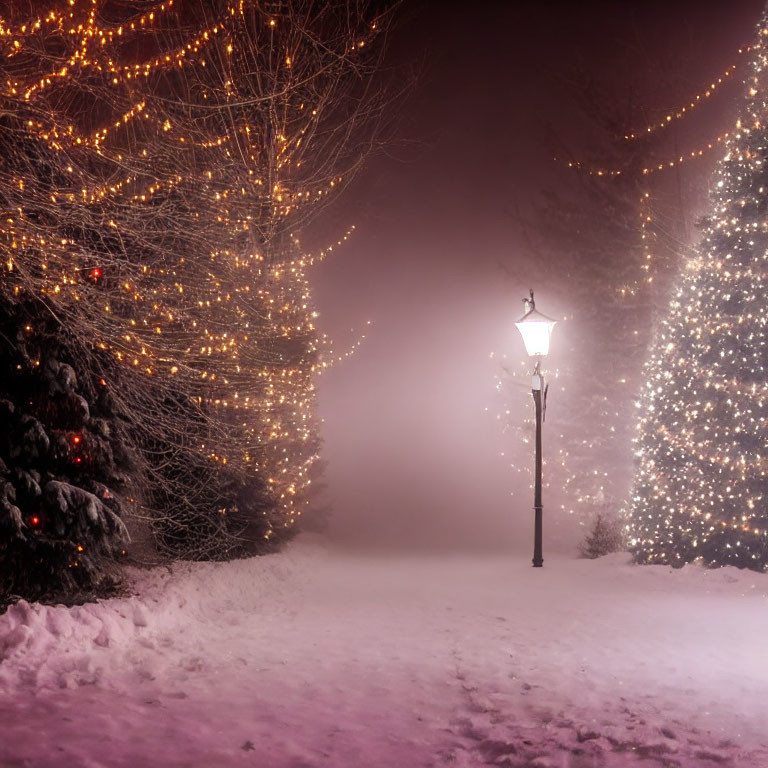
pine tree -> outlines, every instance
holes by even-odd
[[[130,463],[119,421],[113,416],[107,381],[92,382],[86,373],[80,376],[66,358],[77,363],[78,356],[68,355],[66,335],[52,316],[42,311],[39,302],[31,301],[0,305],[0,459],[0,604],[21,597],[28,599],[78,600],[84,596],[109,593],[118,582],[115,563],[125,551],[128,535],[121,518],[123,504],[120,493],[127,487],[126,471]]]
[[[761,570],[768,566],[768,386],[765,369],[768,362],[768,338],[765,305],[768,276],[768,56],[764,42],[752,48],[745,103],[716,170],[710,196],[711,212],[705,223],[698,255],[688,260],[679,276],[667,316],[659,326],[646,367],[646,380],[639,405],[638,468],[634,485],[631,516],[631,542],[638,561],[667,563],[678,566],[697,559],[711,565],[729,564]],[[768,11],[758,26],[759,43],[768,39]]]
[[[567,74],[568,86],[579,108],[573,114],[584,126],[577,146],[554,133],[547,140],[547,147],[556,156],[562,176],[527,202],[520,215],[528,252],[533,255],[525,270],[530,285],[551,286],[549,311],[557,315],[556,304],[568,309],[568,315],[555,330],[553,352],[545,366],[552,389],[548,405],[552,434],[545,453],[544,479],[549,508],[561,508],[550,520],[550,532],[558,525],[564,538],[570,538],[592,524],[596,509],[625,507],[633,480],[632,451],[635,394],[640,382],[654,313],[667,297],[665,277],[675,273],[683,228],[668,224],[662,232],[655,219],[680,219],[676,194],[672,201],[663,178],[648,171],[669,158],[668,133],[645,129],[650,110],[641,109],[640,86],[632,80],[645,77],[636,67],[631,78],[623,71],[596,83],[592,72],[575,68]],[[519,420],[520,389],[507,386],[510,381],[528,380],[529,363],[515,355],[516,365],[505,365],[497,378],[497,389],[504,397],[499,419],[507,430],[516,432],[514,446],[524,449],[532,426]],[[528,450],[512,455],[510,465],[525,477],[531,470]],[[654,83],[664,73],[653,71]],[[557,285],[568,287],[557,296]]]
[[[581,556],[588,559],[595,559],[602,556],[620,551],[625,547],[625,541],[622,522],[620,518],[612,516],[604,511],[600,511],[596,514],[589,533],[581,544],[580,551]]]

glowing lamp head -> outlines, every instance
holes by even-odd
[[[530,299],[524,299],[526,310],[516,325],[522,336],[528,356],[544,356],[548,354],[551,335],[556,321],[535,309],[533,291],[530,291]]]

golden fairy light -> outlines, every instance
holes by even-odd
[[[736,71],[738,67],[738,63],[732,63],[716,79],[707,84],[707,86],[690,98],[687,104],[666,114],[660,121],[650,124],[639,130],[629,132],[623,137],[627,140],[633,140],[641,138],[657,131],[668,127],[678,120],[683,118],[714,95],[720,86],[724,84]],[[739,48],[736,54],[740,57],[759,48],[761,43]]]
[[[264,538],[293,525],[301,512],[317,453],[318,437],[314,410],[316,374],[339,358],[317,326],[308,269],[350,238],[351,230],[317,254],[303,253],[297,233],[349,182],[364,155],[384,105],[383,94],[364,90],[378,63],[375,43],[385,26],[364,3],[340,26],[335,3],[296,2],[290,13],[264,10],[255,0],[214,0],[206,5],[178,0],[144,4],[141,14],[110,0],[69,0],[27,17],[28,5],[11,6],[0,19],[1,85],[6,103],[9,160],[0,170],[4,293],[40,296],[82,341],[82,346],[109,352],[120,367],[121,385],[114,388],[126,414],[151,440],[153,431],[175,450],[178,466],[203,459],[205,472],[226,466],[233,476],[262,478],[276,504],[264,513]],[[204,492],[206,473],[201,471],[198,486],[183,493]],[[151,458],[146,457],[145,474],[160,476]]]

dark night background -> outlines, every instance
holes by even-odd
[[[762,0],[730,2],[570,3],[542,2],[406,2],[390,46],[389,63],[403,78],[416,73],[416,83],[397,108],[400,116],[389,147],[371,162],[325,220],[328,240],[354,223],[358,230],[314,274],[323,327],[342,352],[364,332],[368,334],[361,350],[320,379],[320,407],[324,421],[327,498],[333,508],[331,532],[344,542],[376,547],[494,548],[529,548],[531,517],[528,486],[511,473],[501,451],[527,462],[529,447],[514,444],[514,435],[502,435],[494,416],[499,407],[493,380],[500,367],[489,353],[523,357],[522,344],[513,325],[536,269],[536,255],[527,248],[521,223],[531,202],[542,192],[569,184],[566,171],[553,160],[555,144],[564,145],[576,156],[599,156],[601,142],[579,104],[579,92],[589,82],[616,99],[640,127],[682,104],[735,61],[737,48],[751,44]],[[668,132],[669,154],[701,145],[733,124],[744,65],[716,95]],[[706,184],[716,153],[684,166],[677,177],[676,227],[695,243],[695,222],[704,210]],[[560,520],[551,488],[544,498],[550,548],[572,549],[581,532]],[[557,284],[534,285],[541,310],[560,318],[570,314],[567,279]],[[548,366],[556,367],[568,349],[578,349],[578,316],[556,328]],[[558,409],[568,408],[567,394],[558,392],[545,431],[545,455],[555,447]],[[530,413],[530,396],[520,386],[517,401],[521,421]],[[614,470],[630,475],[625,458]],[[548,222],[533,219],[533,227],[546,228]]]

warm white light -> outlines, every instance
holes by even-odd
[[[556,322],[534,308],[530,308],[516,324],[522,336],[528,356],[543,356],[548,354],[551,334]]]

